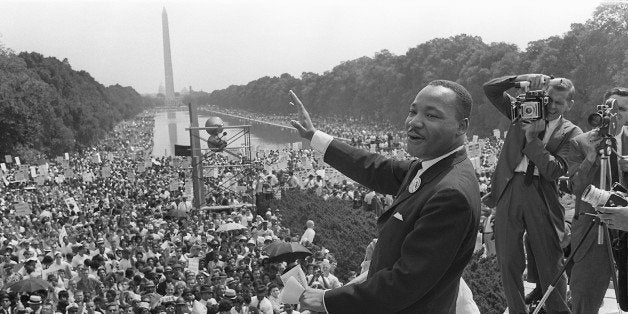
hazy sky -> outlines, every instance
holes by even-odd
[[[307,0],[289,0],[162,1],[50,1],[33,2],[0,0],[0,43],[16,51],[34,51],[61,59],[67,58],[74,69],[87,71],[98,81],[106,85],[118,83],[133,86],[139,93],[155,93],[164,80],[161,14],[165,6],[169,17],[175,91],[191,85],[193,89],[209,91],[224,88],[232,84],[243,84],[263,76],[277,76],[285,72],[298,76],[305,71],[321,73],[342,62],[387,49],[395,54],[404,54],[408,49],[433,38],[465,33],[482,37],[485,42],[504,41],[514,43],[524,50],[529,41],[562,34],[569,30],[570,24],[586,21],[600,2],[592,0],[461,1],[445,0],[433,1]]]

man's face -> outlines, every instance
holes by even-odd
[[[457,115],[457,105],[455,93],[450,89],[440,86],[426,86],[417,95],[414,101],[410,106],[410,110],[405,122],[408,137],[407,140],[407,152],[411,155],[423,159],[432,159],[442,155],[456,148],[458,144],[458,136],[464,134],[468,125],[468,120],[458,120]]]
[[[616,118],[617,116],[617,125],[620,126],[628,126],[628,97],[625,96],[613,95],[609,97],[616,100],[615,108],[612,110],[617,113]],[[621,127],[617,128],[621,129]]]
[[[74,296],[75,302],[79,303],[82,302],[83,302],[83,298],[84,298],[83,292],[79,290],[79,291],[76,292]]]
[[[568,100],[569,96],[569,91],[560,91],[550,88],[548,92],[551,99],[551,102],[547,105],[546,112],[546,117],[548,121],[552,121],[558,118],[566,112],[570,110],[573,105],[573,100]]]

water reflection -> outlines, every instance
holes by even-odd
[[[170,156],[174,155],[174,144],[189,145],[189,133],[184,129],[190,126],[188,111],[165,112],[163,111],[155,113],[155,121],[153,154],[156,156]],[[259,149],[280,149],[289,147],[291,143],[301,142],[301,146],[307,143],[302,143],[301,139],[296,131],[290,127],[281,127],[260,123],[246,119],[235,118],[231,116],[219,115],[228,126],[249,124],[251,126],[251,137],[252,153]],[[227,129],[225,139],[237,137],[238,129]],[[199,125],[203,126],[209,115],[206,113],[199,112]],[[244,139],[241,137],[229,146],[239,146],[244,143]],[[203,130],[200,137],[207,138],[207,134]],[[205,148],[206,144],[201,141],[201,145]]]

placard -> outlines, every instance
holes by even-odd
[[[500,138],[500,135],[501,133],[499,129],[494,129],[493,132],[493,136],[497,138]]]
[[[5,155],[5,161],[7,164],[11,164],[13,161],[13,157],[10,155]]]
[[[73,197],[69,197],[69,198],[64,199],[64,201],[69,210],[73,210],[78,212],[81,211],[76,201]]]
[[[4,163],[0,163],[0,168],[1,170],[6,172],[7,171],[6,164]]]
[[[109,178],[111,175],[111,167],[109,166],[104,166],[101,170],[101,176],[104,178]]]
[[[195,274],[198,274],[199,270],[199,259],[198,257],[188,258],[188,269]]]
[[[35,178],[35,181],[39,186],[44,185],[45,181],[45,180],[43,176],[37,176],[39,177]]]
[[[65,160],[68,160],[69,162],[69,153],[66,152],[64,155]]]
[[[18,216],[26,216],[30,215],[32,211],[31,210],[30,204],[23,202],[22,202],[14,205],[15,209],[15,215]]]
[[[19,157],[15,157],[15,159],[14,157],[16,165],[19,165],[17,166],[21,165],[21,162]]]

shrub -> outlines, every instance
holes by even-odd
[[[338,263],[335,273],[342,281],[346,281],[350,269],[359,272],[361,263],[364,259],[365,249],[372,239],[376,237],[376,220],[374,214],[360,209],[352,209],[352,202],[335,199],[324,200],[320,197],[306,191],[286,191],[283,195],[281,200],[273,200],[270,205],[272,209],[277,209],[281,216],[283,226],[289,228],[293,234],[300,236],[305,229],[305,221],[314,220],[316,233],[314,243],[329,249],[336,259]]]
[[[473,294],[473,297],[481,313],[504,313],[506,306],[506,300],[503,291],[501,276],[496,256],[481,258],[482,250],[474,254],[471,261],[464,271],[462,276],[468,285]]]

